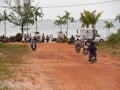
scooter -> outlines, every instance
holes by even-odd
[[[96,53],[94,54],[90,54],[89,59],[90,57],[89,61],[91,62],[93,62],[97,61],[96,57]]]
[[[77,53],[80,53],[81,47],[79,44],[75,46],[75,49]]]
[[[36,44],[34,40],[32,40],[31,44],[31,48],[34,52],[36,49]]]
[[[83,48],[83,54],[86,55],[88,54],[89,50],[88,46],[87,46]]]

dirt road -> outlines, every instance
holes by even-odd
[[[98,53],[98,61],[94,63],[90,63],[88,60],[88,56],[85,56],[81,53],[76,53],[74,49],[74,45],[68,45],[65,43],[42,43],[38,44],[37,45],[37,49],[38,50],[34,51],[31,50],[32,53],[22,58],[27,62],[27,63],[19,65],[15,65],[17,66],[13,69],[18,72],[18,73],[17,77],[10,80],[9,81],[8,85],[16,90],[120,90],[120,61],[116,60],[116,59],[106,55]]]

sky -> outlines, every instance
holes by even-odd
[[[103,12],[101,18],[102,19],[115,19],[115,18],[119,13],[120,15],[120,0],[34,0],[33,5],[40,7],[42,7],[42,12],[43,10],[44,15],[43,19],[56,19],[56,16],[62,16],[66,13],[64,12],[66,11],[70,12],[71,16],[75,18],[75,19],[79,19],[80,17],[80,12],[81,14],[84,10],[88,10],[92,12],[92,11],[96,10],[96,13]],[[3,0],[1,0],[0,5],[1,6],[5,6],[5,2],[4,4]],[[5,9],[1,7],[0,8],[0,12],[1,12]],[[63,6],[70,6],[68,7],[62,7]],[[108,3],[103,3],[103,2],[107,2]],[[59,5],[60,7],[58,7]],[[96,3],[98,4],[95,4]]]

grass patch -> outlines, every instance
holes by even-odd
[[[0,90],[13,90],[11,89],[10,88],[6,86],[7,87],[3,87],[1,88],[0,86]]]
[[[14,75],[14,72],[10,70],[7,66],[3,65],[0,65],[0,79],[1,81],[5,80]]]
[[[20,45],[16,44],[18,45],[10,44],[0,44],[0,81],[5,80],[15,75],[15,71],[14,73],[9,67],[9,64],[13,64],[11,65],[16,64],[21,64],[25,63],[22,58],[23,58],[23,56],[28,54],[29,52],[28,46],[26,45]],[[1,90],[8,90],[6,88],[4,89],[0,89]]]
[[[7,63],[16,64],[23,63],[22,58],[22,57],[28,53],[29,51],[28,47],[25,45],[15,45],[11,44],[13,45],[9,44],[0,44],[0,63],[2,64]]]
[[[120,54],[119,56],[120,52],[120,46],[119,48],[120,44],[109,44],[106,42],[104,43],[100,43],[98,47],[97,47],[99,52],[108,54],[118,58],[120,61]]]

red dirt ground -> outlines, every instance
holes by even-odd
[[[115,59],[116,58],[110,57],[110,56],[98,53],[97,60],[98,61],[94,63],[90,63],[88,60],[88,55],[86,56],[83,55],[81,51],[81,53],[76,53],[75,50],[74,45],[69,45],[65,43],[40,43],[38,44],[37,45],[37,49],[36,51],[32,51],[31,49],[31,53],[28,55],[23,57],[26,63],[24,64],[13,66],[15,67],[14,70],[18,72],[17,77],[13,78],[14,79],[9,80],[8,85],[16,90],[120,90],[120,61]]]

